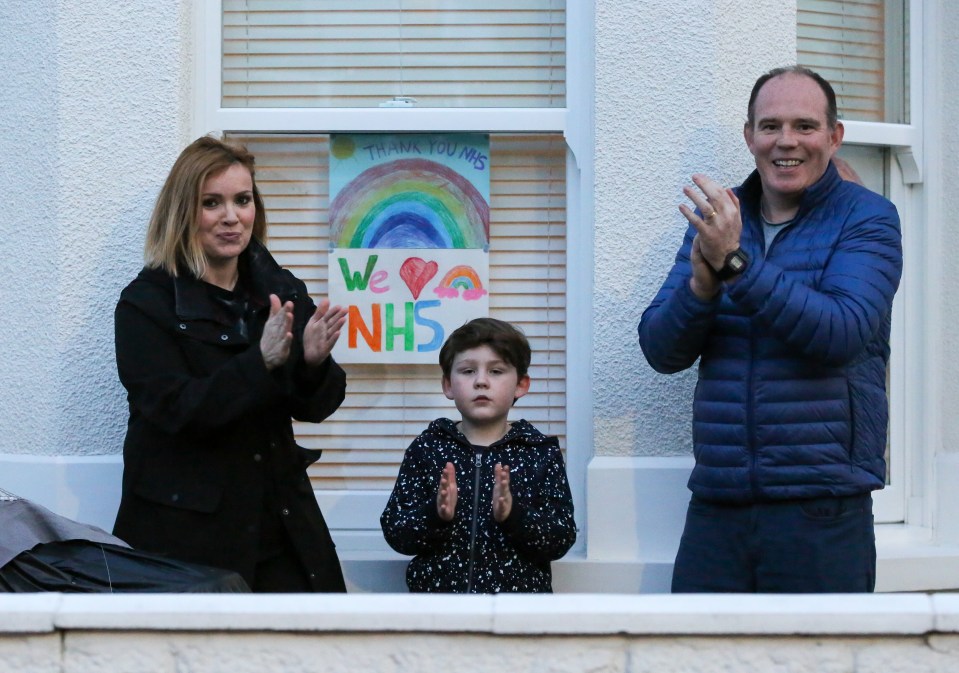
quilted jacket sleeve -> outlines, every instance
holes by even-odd
[[[689,281],[691,276],[690,253],[695,230],[689,227],[669,274],[652,302],[642,315],[638,328],[640,345],[647,360],[653,369],[661,373],[673,373],[689,368],[700,355],[714,318],[719,300],[704,301],[697,298],[689,288]]]
[[[640,344],[651,367],[662,373],[672,373],[690,367],[701,354],[719,308],[756,319],[767,336],[772,336],[808,358],[829,366],[842,366],[857,359],[888,319],[903,267],[899,217],[892,203],[854,184],[843,183],[813,227],[804,221],[797,224],[802,235],[810,237],[809,248],[828,244],[828,257],[823,261],[822,272],[815,283],[805,282],[778,264],[775,255],[766,260],[757,249],[745,273],[733,282],[727,283],[714,301],[702,302],[689,291],[689,256],[694,230],[690,228],[665,283],[642,317],[639,327]]]

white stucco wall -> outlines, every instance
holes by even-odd
[[[4,320],[0,366],[0,453],[48,456],[117,453],[121,448],[125,423],[125,403],[114,367],[112,311],[120,290],[141,267],[143,233],[158,188],[189,133],[190,96],[191,4],[188,0],[157,0],[146,3],[106,3],[95,0],[44,0],[33,2],[4,2],[0,8],[0,57],[6,81],[0,91],[0,151],[6,216],[0,258],[0,306]]]
[[[5,78],[0,93],[0,182],[6,207],[0,249],[0,349],[0,484],[65,514],[109,528],[116,500],[126,407],[113,363],[112,310],[120,290],[140,268],[143,234],[156,192],[180,149],[192,139],[193,10],[199,0],[158,0],[128,3],[87,0],[36,0],[0,3],[0,60]],[[695,0],[686,3],[591,0],[595,7],[595,136],[592,409],[595,456],[588,477],[593,485],[577,508],[587,512],[590,561],[632,563],[640,590],[661,590],[681,524],[690,449],[689,418],[695,371],[667,377],[651,371],[639,350],[635,325],[665,276],[686,226],[676,207],[692,172],[705,172],[729,185],[741,182],[753,165],[740,134],[749,90],[758,74],[795,59],[795,0]],[[927,339],[935,347],[907,364],[942,375],[941,412],[930,436],[940,439],[911,475],[910,508],[943,512],[928,518],[943,531],[959,503],[952,481],[938,485],[939,503],[930,505],[936,469],[935,451],[959,457],[959,427],[952,412],[959,400],[956,323],[959,286],[933,278],[922,310],[910,309],[909,320],[937,319]],[[942,178],[941,213],[959,213],[959,142],[951,131],[959,122],[959,77],[952,66],[958,56],[959,12],[955,3],[938,0],[934,42],[943,49],[932,85],[942,90],[941,122],[926,142],[942,148],[927,174]],[[948,234],[959,225],[911,221],[931,232],[926,245],[950,261],[957,246]],[[23,491],[18,484],[30,472],[49,476],[32,480],[39,492]],[[954,587],[954,572],[948,577],[917,588]],[[932,537],[925,528],[904,539],[925,544]],[[959,541],[957,522],[941,540]],[[56,461],[77,456],[94,459],[86,463]],[[100,501],[92,510],[85,509],[83,499]],[[113,461],[97,462],[99,454],[111,454]]]
[[[939,37],[942,48],[939,73],[941,77],[940,92],[942,104],[940,134],[934,142],[941,142],[941,182],[945,186],[941,209],[943,229],[940,242],[944,267],[948,270],[959,256],[959,187],[959,139],[955,132],[959,125],[959,74],[955,66],[959,59],[959,45],[954,37],[959,34],[959,11],[948,9],[943,1]],[[937,309],[941,311],[943,370],[942,374],[943,392],[941,413],[944,422],[941,451],[959,454],[959,422],[955,421],[959,400],[959,361],[955,355],[959,352],[959,285],[948,278],[941,284],[942,292]]]
[[[681,190],[693,173],[703,172],[728,185],[740,184],[754,165],[743,140],[742,129],[749,93],[756,78],[768,69],[795,61],[795,3],[777,0],[721,2],[706,0],[684,3],[680,12],[675,4],[596,0],[596,80],[594,360],[593,364],[595,453],[600,456],[665,456],[691,453],[690,415],[695,370],[668,377],[655,373],[646,363],[639,348],[636,329],[641,313],[659,288],[681,242],[687,224],[676,207],[685,200]]]
[[[0,260],[0,311],[4,320],[3,355],[0,359],[0,380],[3,384],[0,400],[0,451],[34,451],[45,442],[45,428],[56,415],[53,368],[41,366],[56,349],[56,334],[48,318],[56,315],[54,298],[48,293],[25,290],[38,284],[37,279],[54,278],[58,270],[54,256],[57,228],[53,215],[58,197],[55,175],[56,161],[52,151],[30,151],[34,146],[44,147],[55,137],[56,121],[54,117],[56,93],[55,38],[48,26],[52,2],[37,2],[18,9],[5,2],[0,9],[0,63],[4,64],[5,83],[0,89],[0,183],[4,192],[5,212]],[[34,401],[31,406],[13,403],[17,396]]]

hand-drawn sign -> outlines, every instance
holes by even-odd
[[[338,134],[331,136],[330,181],[330,300],[349,309],[346,327],[333,355],[342,362],[436,362],[436,353],[450,331],[469,319],[488,314],[489,242],[489,137],[477,134]]]

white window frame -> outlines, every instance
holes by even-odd
[[[207,0],[194,4],[196,62],[194,78],[193,137],[209,133],[249,133],[424,132],[561,133],[567,142],[567,237],[566,436],[567,470],[580,532],[573,553],[585,549],[586,466],[593,453],[592,415],[592,323],[576,317],[592,315],[593,255],[592,217],[593,161],[592,116],[592,4],[569,0],[566,9],[566,24],[579,27],[566,33],[566,108],[225,108],[221,106],[221,76],[222,0]],[[335,536],[340,552],[386,550],[378,524],[388,491],[317,491],[317,498]]]
[[[886,178],[890,198],[897,206],[902,224],[904,256],[904,271],[893,309],[890,366],[890,453],[891,483],[874,494],[874,515],[877,523],[917,522],[918,510],[911,494],[917,492],[915,485],[916,471],[922,463],[923,435],[916,422],[922,415],[916,407],[917,392],[922,389],[922,370],[915,366],[923,341],[923,322],[912,315],[923,302],[915,295],[921,290],[920,265],[911,262],[914,253],[919,251],[923,238],[921,193],[924,180],[923,161],[923,81],[924,57],[922,48],[925,25],[922,0],[909,0],[910,66],[909,124],[843,120],[845,131],[843,145],[869,146],[887,149],[890,155]]]

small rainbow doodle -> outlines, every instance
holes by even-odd
[[[433,291],[441,298],[455,298],[462,294],[464,300],[477,300],[488,293],[482,286],[481,279],[474,269],[467,265],[458,265],[448,271]]]
[[[333,248],[433,248],[445,249],[468,248],[489,248],[489,205],[481,193],[462,175],[440,163],[428,159],[404,158],[371,167],[362,172],[338,192],[330,206],[330,241]]]

